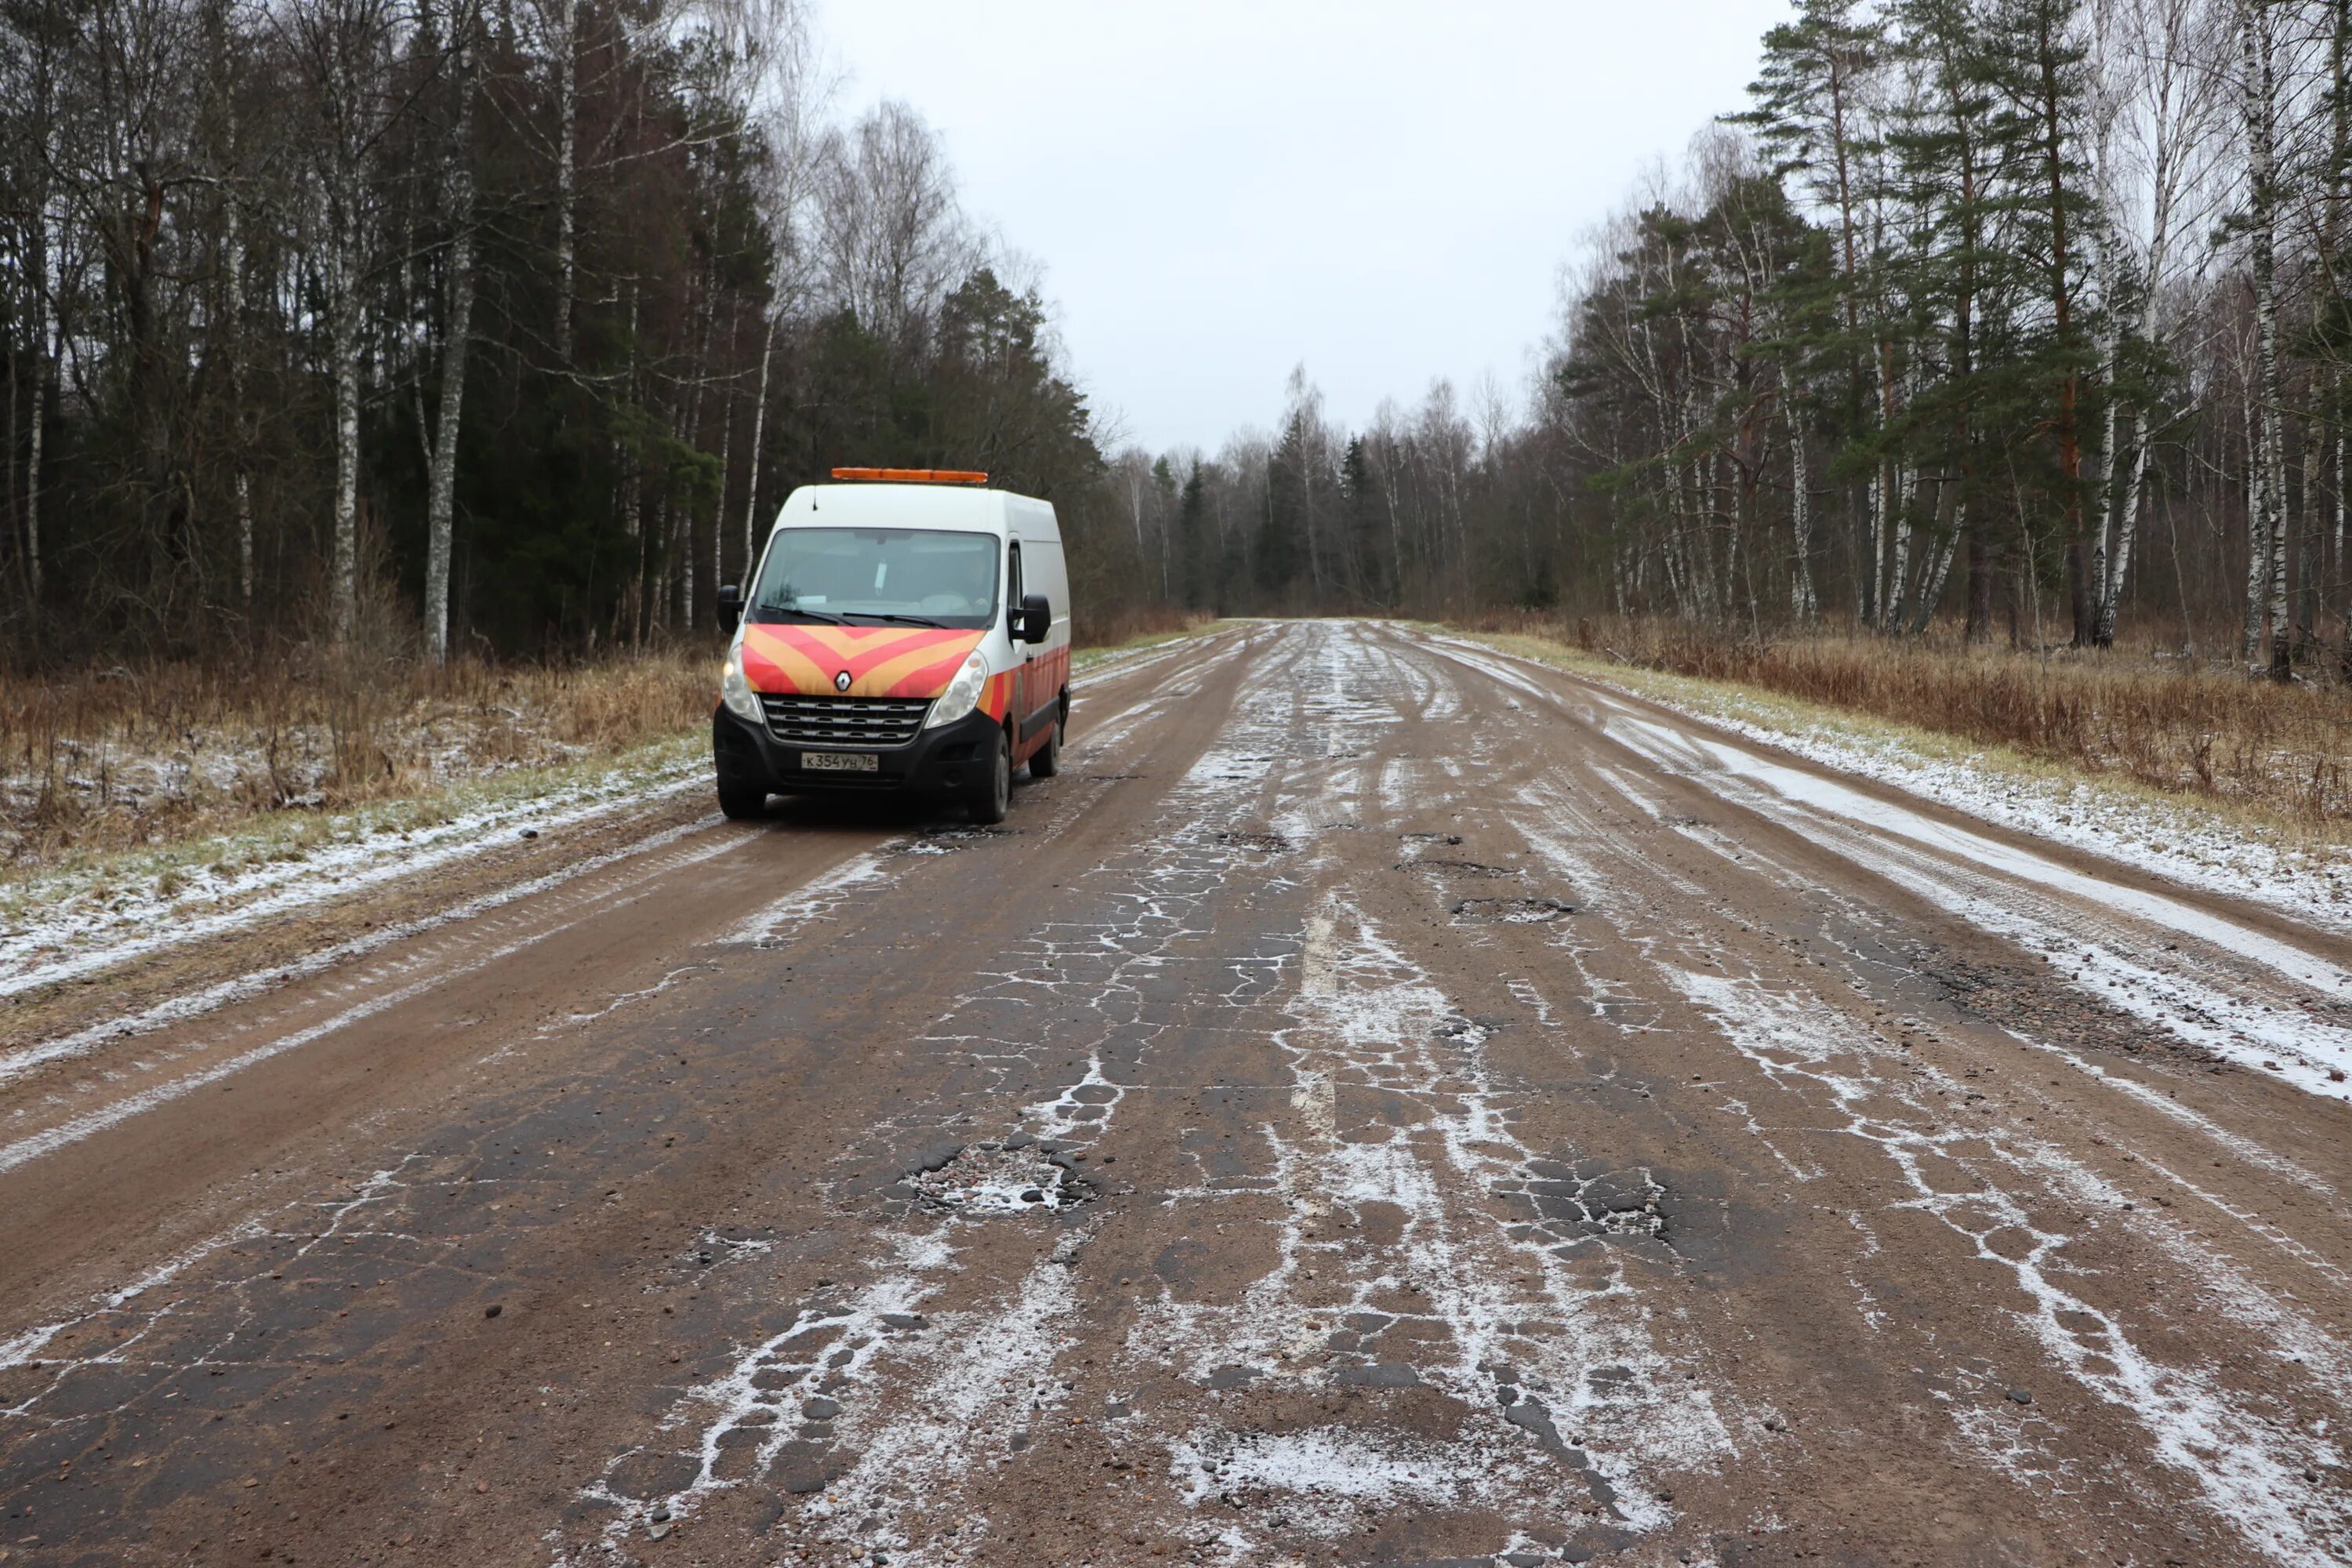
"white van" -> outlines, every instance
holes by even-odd
[[[714,721],[714,754],[719,805],[730,818],[760,816],[770,794],[822,791],[909,792],[962,799],[977,823],[1004,819],[1015,768],[1043,778],[1056,773],[1069,710],[1071,622],[1065,554],[1052,506],[987,487],[984,473],[836,468],[832,484],[801,487],[785,500],[747,593],[729,585],[718,593],[722,620],[731,632]]]

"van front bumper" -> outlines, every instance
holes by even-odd
[[[720,786],[747,789],[755,785],[772,794],[829,792],[882,794],[950,795],[971,787],[981,779],[999,722],[978,709],[956,722],[919,731],[914,741],[895,748],[870,750],[877,760],[876,772],[813,771],[802,767],[803,755],[814,750],[851,750],[859,748],[816,748],[777,741],[764,726],[738,717],[721,704],[713,710],[714,763]]]

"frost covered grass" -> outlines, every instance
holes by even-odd
[[[1646,693],[1768,695],[1885,721],[1906,732],[2038,764],[2053,764],[2168,795],[2203,797],[2278,826],[2300,826],[2338,840],[2352,838],[2352,693],[2337,685],[2276,684],[2159,651],[2057,652],[2046,660],[2021,652],[1826,635],[1762,643],[1673,622],[1580,620],[1575,623],[1496,622],[1479,628],[1565,647],[1608,668],[1612,679]],[[1660,677],[1684,678],[1704,684],[1685,687]]]
[[[240,928],[257,919],[310,909],[328,900],[461,861],[493,844],[646,805],[703,785],[708,772],[707,741],[697,734],[653,741],[611,756],[536,768],[517,768],[345,810],[279,811],[248,816],[233,827],[145,845],[75,853],[43,865],[17,867],[0,886],[0,989],[28,988],[67,980]]]
[[[1073,669],[1076,674],[1108,668],[1138,656],[1155,651],[1211,630],[1223,624],[1213,617],[1189,614],[1171,625],[1150,625],[1146,629],[1118,628],[1123,634],[1112,640],[1081,639],[1073,646]]]
[[[1201,612],[1149,608],[1087,614],[1082,608],[1075,619],[1076,658],[1082,666],[1088,658],[1161,644],[1204,630],[1215,623],[1215,617]]]
[[[1487,646],[1578,673],[1758,741],[1781,746],[1825,765],[1895,786],[1990,822],[2147,869],[2180,882],[2266,901],[2331,928],[2352,927],[2352,812],[2315,816],[2301,801],[2162,787],[2120,773],[2004,745],[1980,743],[1945,730],[1785,695],[1733,681],[1626,665],[1549,637],[1493,632],[1477,639]]]
[[[0,985],[19,989],[52,984],[462,859],[492,844],[671,798],[707,772],[706,725],[715,680],[707,661],[671,652],[575,667],[309,668],[299,653],[246,673],[185,665],[0,679]]]
[[[717,679],[709,659],[677,652],[629,656],[591,665],[351,665],[294,648],[253,663],[89,668],[62,676],[0,676],[0,897],[16,896],[30,879],[128,851],[148,851],[157,876],[181,874],[172,847],[257,829],[271,853],[341,832],[337,820],[358,809],[404,802],[429,814],[432,801],[495,777],[605,761],[698,729],[708,720]]]

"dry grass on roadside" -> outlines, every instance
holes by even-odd
[[[1078,650],[1113,648],[1149,638],[1164,638],[1196,631],[1211,624],[1216,617],[1206,613],[1159,608],[1132,608],[1084,614],[1076,617],[1074,632],[1074,645]]]
[[[2205,796],[2317,825],[2352,821],[2352,693],[2336,686],[2278,685],[2235,672],[2123,649],[2039,658],[2009,650],[1827,635],[1761,643],[1669,621],[1487,622],[1486,628],[1549,636],[1594,656],[1633,666],[1769,691],[2136,782],[2158,790]]]
[[[149,845],[229,828],[264,813],[325,810],[415,795],[508,771],[608,756],[707,722],[717,678],[709,658],[663,652],[574,666],[457,664],[439,668],[398,664],[355,670],[297,649],[246,668],[185,664],[87,669],[61,676],[0,676],[0,842],[9,873],[31,871],[66,853]]]

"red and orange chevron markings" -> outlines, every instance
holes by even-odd
[[[782,694],[834,694],[842,690],[835,682],[844,669],[853,678],[845,694],[863,697],[931,698],[939,695],[985,633],[976,630],[754,624],[746,628],[743,646],[744,676],[755,690]]]

